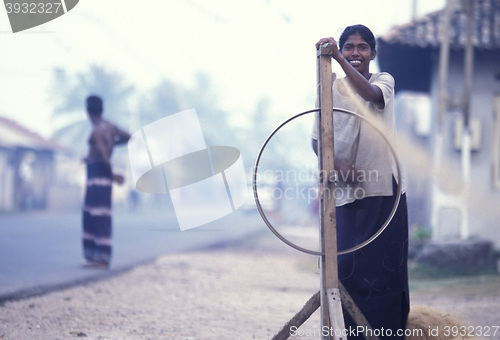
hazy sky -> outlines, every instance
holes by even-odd
[[[201,71],[210,74],[225,110],[230,112],[235,120],[244,120],[247,113],[252,111],[256,100],[265,96],[272,100],[272,112],[280,119],[314,107],[316,73],[316,61],[314,45],[319,38],[326,36],[338,37],[344,26],[361,22],[371,28],[378,37],[394,25],[406,23],[411,19],[412,0],[360,0],[353,2],[330,0],[295,1],[283,0],[150,0],[146,1],[132,0],[84,0],[64,16],[29,30],[13,34],[5,11],[0,11],[0,35],[2,50],[0,57],[1,86],[0,115],[8,116],[47,137],[52,131],[49,119],[52,111],[49,93],[53,67],[58,66],[73,71],[86,70],[90,63],[104,65],[110,70],[123,73],[126,80],[145,92],[165,77],[177,83],[189,86],[193,81],[193,75]],[[419,0],[416,14],[420,16],[444,7],[444,0]]]

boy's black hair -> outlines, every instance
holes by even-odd
[[[375,38],[373,34],[369,28],[363,25],[357,24],[359,25],[354,25],[346,27],[341,36],[339,40],[339,47],[341,51],[345,43],[350,36],[357,33],[361,35],[363,38],[369,45],[372,51],[374,51],[376,46],[376,42]]]
[[[98,96],[94,95],[91,95],[87,97],[86,101],[86,105],[88,113],[92,115],[96,115],[101,116],[103,111],[103,103],[102,99]]]

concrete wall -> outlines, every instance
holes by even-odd
[[[470,234],[493,240],[497,248],[500,248],[500,211],[497,206],[500,201],[500,188],[496,188],[493,184],[492,177],[494,123],[493,125],[495,95],[500,95],[500,51],[476,51],[475,58],[472,94],[470,106],[471,121],[478,126],[477,134],[479,144],[476,150],[471,153],[470,184],[471,191],[467,194],[466,211],[456,210],[457,206],[452,203],[453,198],[440,195],[434,195],[434,199],[431,203],[435,209],[437,204],[443,206],[438,218],[434,218],[434,228],[444,228],[449,229],[444,234],[451,237],[455,229],[461,227],[453,225],[463,222],[463,217],[467,218]],[[436,130],[433,132],[431,150],[443,161],[443,165],[449,168],[450,174],[460,174],[462,167],[460,150],[455,147],[456,123],[462,116],[461,110],[457,107],[448,111],[444,118],[442,132],[443,142],[440,148]],[[448,90],[454,98],[459,98],[463,95],[464,81],[463,65],[464,61],[463,52],[451,50],[450,59]],[[457,195],[465,186],[461,176],[440,179],[438,186],[440,193]],[[433,76],[431,95],[434,119],[437,115],[438,101],[438,74],[436,61]],[[445,188],[446,181],[450,185]]]
[[[11,166],[9,165],[10,161],[10,150],[2,148],[0,148],[0,211],[10,211],[14,209],[13,190],[14,176],[14,172]]]

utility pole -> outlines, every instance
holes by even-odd
[[[473,37],[474,25],[473,4],[471,0],[462,0],[462,6],[467,16],[467,36],[466,45],[464,49],[464,70],[465,86],[463,96],[463,105],[462,105],[464,125],[463,126],[461,152],[462,159],[462,171],[463,179],[465,184],[464,189],[464,199],[466,199],[469,187],[470,179],[471,157],[471,140],[470,117],[470,102],[472,86],[472,81],[474,65],[474,52]],[[465,210],[462,223],[461,234],[461,239],[467,239],[469,235],[468,216],[467,210]]]
[[[434,123],[434,138],[433,153],[434,175],[432,186],[432,194],[433,200],[431,216],[431,226],[439,228],[441,222],[438,218],[443,206],[451,206],[459,210],[461,215],[461,221],[458,233],[461,240],[469,237],[468,212],[466,201],[470,177],[471,134],[470,125],[470,99],[471,95],[474,57],[473,37],[474,21],[472,0],[447,0],[445,8],[441,17],[440,28],[442,33],[439,58],[438,98],[437,102],[438,108]],[[444,152],[446,144],[444,138],[444,130],[447,125],[457,123],[446,115],[450,105],[451,100],[448,90],[449,65],[450,53],[450,23],[453,13],[459,9],[466,13],[467,19],[467,38],[464,50],[464,88],[458,102],[460,102],[459,109],[462,113],[463,127],[461,133],[461,164],[462,180],[464,184],[462,192],[452,194],[446,193],[440,185],[442,178],[439,174],[444,165],[443,160],[447,158]],[[440,230],[436,230],[432,235],[438,235]],[[457,102],[456,98],[453,102]]]
[[[417,9],[418,5],[417,7],[418,0],[412,0],[412,8],[411,17],[412,21],[415,21],[417,17]]]

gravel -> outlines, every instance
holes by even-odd
[[[313,256],[296,252],[272,241],[267,236],[249,246],[245,244],[233,245],[224,248],[162,256],[153,262],[109,278],[22,300],[6,302],[0,309],[0,339],[41,339],[46,340],[83,338],[90,339],[159,339],[200,340],[271,339],[319,288],[318,260]],[[462,316],[468,323],[482,329],[500,325],[500,280],[498,276],[456,278],[441,280],[411,280],[412,304],[423,304]],[[317,332],[321,329],[318,310],[297,332],[297,339],[318,339]],[[499,329],[487,339],[500,339]]]

